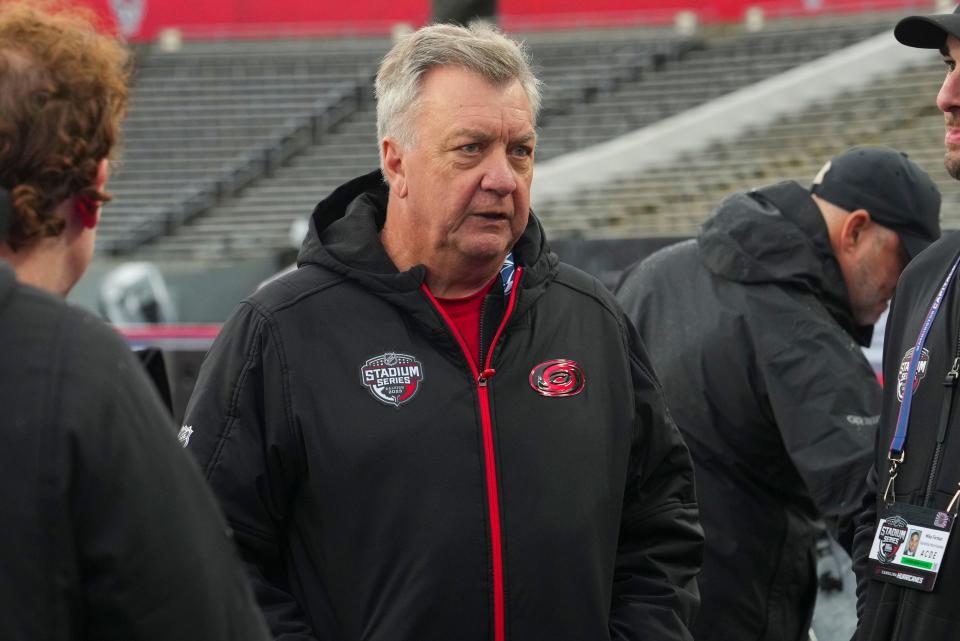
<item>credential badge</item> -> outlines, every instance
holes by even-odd
[[[424,374],[422,365],[414,356],[391,352],[368,359],[360,370],[362,384],[366,386],[376,399],[384,403],[398,408],[403,404],[408,402],[416,395]]]

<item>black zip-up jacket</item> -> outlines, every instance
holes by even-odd
[[[193,461],[180,448],[171,421],[141,367],[120,337],[97,319],[40,290],[18,283],[10,266],[0,260],[0,519],[0,640],[9,641],[266,641],[268,634],[214,498]]]
[[[617,293],[630,317],[635,320],[662,383],[671,410],[691,451],[697,476],[697,490],[706,541],[703,571],[698,579],[703,604],[693,632],[698,641],[806,640],[816,595],[815,542],[823,516],[849,520],[861,503],[880,406],[880,385],[857,344],[869,340],[870,329],[856,327],[850,312],[847,290],[820,212],[805,188],[789,182],[726,198],[695,239],[663,249],[626,274]]]
[[[933,300],[960,251],[960,234],[945,236],[914,259],[901,276],[887,322],[884,350],[884,388],[881,424],[878,433],[875,463],[870,472],[870,493],[855,535],[855,568],[858,578],[858,641],[951,641],[960,638],[960,530],[955,526],[932,594],[873,580],[867,572],[867,559],[875,532],[878,509],[888,479],[889,447],[895,430],[908,361],[923,322]],[[903,462],[899,467],[894,489],[897,501],[945,510],[960,485],[960,403],[956,375],[948,375],[960,353],[960,285],[954,279],[926,341],[921,362],[924,368],[915,387]],[[950,398],[947,421],[941,421],[945,397]],[[942,445],[938,448],[943,425]]]
[[[190,444],[218,495],[255,579],[257,596],[277,639],[339,641],[691,639],[686,627],[696,609],[695,575],[700,563],[701,541],[688,453],[667,412],[643,350],[613,297],[594,279],[560,263],[547,248],[535,217],[514,249],[517,271],[509,297],[495,284],[482,313],[483,367],[474,366],[425,288],[423,266],[399,274],[378,240],[388,196],[379,171],[346,183],[316,208],[296,271],[268,285],[243,302],[221,332],[201,370],[185,419],[194,431]],[[534,389],[539,371],[545,392],[583,390],[572,396],[545,396]],[[575,361],[546,372],[539,365],[559,359]]]

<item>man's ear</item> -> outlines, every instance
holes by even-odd
[[[390,137],[385,137],[381,142],[381,151],[385,176],[390,188],[391,195],[400,198],[404,198],[407,194],[407,183],[404,160],[404,150],[396,140]]]
[[[93,229],[99,223],[101,211],[101,203],[89,197],[80,195],[73,197],[72,207],[74,216],[76,216],[82,227],[86,229]],[[103,192],[109,173],[109,166],[108,161],[105,157],[99,163],[94,185],[97,190]]]
[[[844,218],[840,233],[840,247],[842,251],[855,251],[860,247],[864,237],[864,233],[871,223],[871,218],[869,212],[864,209],[858,209],[850,213]]]
[[[87,196],[81,195],[73,197],[72,206],[73,214],[81,226],[85,229],[91,229],[95,228],[99,221],[100,206],[98,202]]]

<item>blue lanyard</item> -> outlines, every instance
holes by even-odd
[[[960,264],[960,257],[954,263],[935,298],[927,314],[915,344],[910,361],[901,404],[898,416],[896,430],[890,446],[890,460],[901,458],[907,435],[912,399],[918,364],[921,356],[922,350],[934,320],[938,313],[946,293]]]

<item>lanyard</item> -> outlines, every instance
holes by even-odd
[[[960,264],[960,257],[954,263],[933,301],[918,335],[910,361],[907,376],[904,385],[903,397],[898,416],[895,434],[891,442],[889,456],[890,461],[898,463],[903,461],[903,452],[909,425],[909,421],[917,369],[923,348],[934,320],[938,313],[948,289]]]
[[[913,386],[917,379],[917,366],[920,362],[920,355],[927,340],[927,336],[941,306],[960,263],[959,257],[950,269],[930,307],[913,348],[913,354],[910,358],[910,366],[907,372],[907,379],[904,383],[903,394],[903,401],[900,405],[900,412],[897,416],[897,429],[890,444],[890,461],[903,462],[903,444],[907,439],[907,432],[910,422],[910,407],[913,401]]]
[[[903,397],[898,415],[896,429],[890,447],[888,458],[890,465],[886,489],[883,496],[885,501],[892,497],[894,485],[898,472],[898,467],[904,460],[904,449],[908,431],[914,385],[916,381],[917,368],[921,357],[922,351],[932,325],[939,311],[947,291],[960,265],[960,258],[957,258],[943,282],[926,315],[913,349],[904,386]],[[950,503],[952,507],[958,497],[954,496],[955,500]]]

